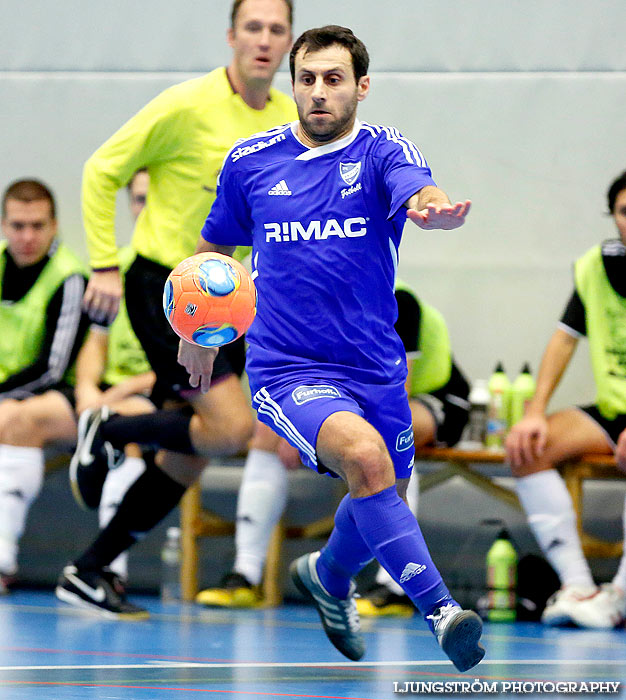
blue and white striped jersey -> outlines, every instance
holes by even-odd
[[[288,368],[327,378],[348,376],[368,384],[403,380],[406,374],[405,350],[394,328],[397,312],[394,287],[400,241],[406,217],[403,203],[426,185],[434,185],[428,165],[417,147],[394,129],[357,122],[352,132],[341,140],[311,150],[296,138],[297,122],[237,142],[226,157],[218,183],[217,198],[201,232],[204,239],[219,245],[253,245],[253,272],[259,296],[257,316],[246,337],[249,342],[248,372],[264,383]]]

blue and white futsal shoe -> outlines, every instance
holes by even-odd
[[[326,634],[333,645],[343,654],[351,660],[358,661],[365,654],[365,646],[360,627],[360,622],[354,598],[356,587],[352,581],[349,592],[345,599],[333,596],[326,591],[317,574],[316,564],[321,552],[317,551],[303,556],[291,563],[290,574],[297,588],[305,597],[313,602],[316,607]]]
[[[462,672],[466,671],[477,665],[485,655],[485,649],[479,642],[483,627],[482,622],[477,613],[463,609],[454,603],[450,603],[438,608],[425,618],[434,634],[440,646],[458,670]]]

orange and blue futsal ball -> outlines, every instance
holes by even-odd
[[[164,312],[173,330],[186,341],[204,347],[217,347],[230,343],[245,333],[255,318],[257,297],[254,282],[245,268],[231,257],[212,252],[196,254],[184,260],[172,270],[165,284],[163,298]]]

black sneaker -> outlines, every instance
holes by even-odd
[[[123,460],[124,454],[113,447],[110,442],[103,440],[100,433],[100,428],[112,415],[107,405],[99,409],[88,409],[81,413],[78,424],[76,449],[70,463],[69,473],[72,492],[77,503],[84,509],[97,509],[100,503],[104,483],[109,469],[114,468]]]
[[[411,617],[415,613],[416,609],[409,598],[405,595],[400,595],[392,591],[384,585],[377,585],[368,591],[360,598],[356,598],[356,604],[360,617]]]
[[[80,571],[73,565],[69,565],[64,568],[55,591],[55,597],[73,606],[89,609],[108,619],[128,619],[137,620],[146,619],[150,616],[148,611],[127,601],[125,590],[120,578],[109,569],[104,569],[100,571]]]

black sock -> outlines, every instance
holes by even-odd
[[[126,550],[154,527],[177,505],[185,491],[186,487],[175,481],[158,467],[146,470],[128,490],[124,496],[114,516],[92,544],[74,563],[79,570],[97,571],[110,564],[118,555]]]
[[[126,444],[135,443],[155,449],[161,448],[184,454],[197,454],[192,444],[189,433],[189,427],[192,415],[182,411],[174,410],[160,410],[154,413],[132,416],[114,415],[107,421],[102,424],[101,433],[102,437],[118,449],[122,450]]]

